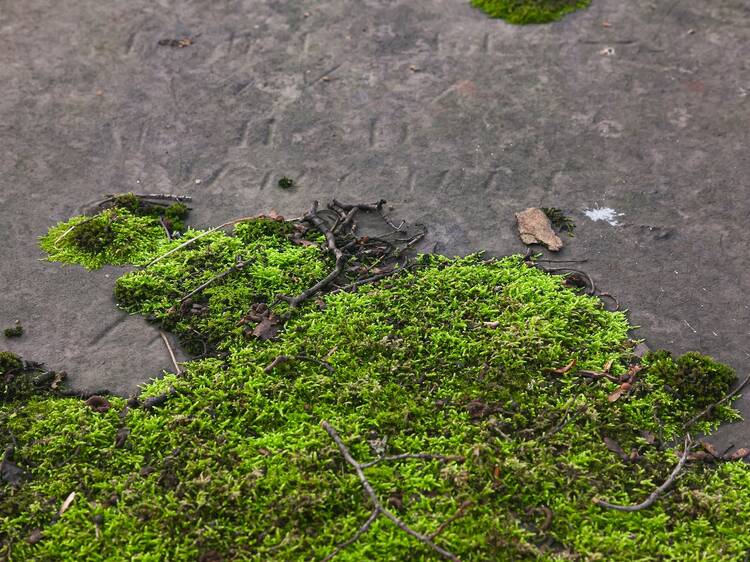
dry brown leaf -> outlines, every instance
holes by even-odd
[[[718,457],[719,455],[718,451],[714,445],[706,441],[700,440],[700,444],[704,450],[712,456],[714,457]]]
[[[550,220],[544,212],[540,208],[531,207],[515,215],[517,220],[519,234],[523,243],[528,245],[535,244],[542,244],[547,247],[550,251],[556,252],[563,248],[563,242],[554,231]]]
[[[554,369],[552,371],[553,373],[561,375],[565,374],[571,370],[575,365],[576,365],[577,361],[574,357],[566,366],[560,368]]]
[[[628,459],[628,456],[621,447],[616,441],[606,436],[602,438],[605,445],[609,450],[618,455],[621,459],[626,460]]]
[[[750,455],[750,449],[746,448],[740,448],[729,454],[722,457],[726,460],[733,461],[743,459]]]
[[[610,403],[612,403],[620,399],[623,394],[627,391],[627,388],[623,388],[623,385],[620,385],[617,389],[608,396],[607,399]]]

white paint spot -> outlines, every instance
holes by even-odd
[[[624,216],[624,214],[618,212],[611,208],[600,208],[587,209],[584,210],[584,214],[592,221],[604,221],[613,226],[618,226],[619,224],[618,217]]]

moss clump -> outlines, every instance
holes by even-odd
[[[732,384],[736,383],[736,377],[733,369],[715,361],[710,357],[694,352],[687,353],[674,359],[669,351],[662,350],[649,354],[644,358],[652,377],[662,382],[666,389],[681,400],[689,403],[692,407],[699,408],[705,407],[716,402],[727,394]]]
[[[533,24],[546,23],[559,20],[565,15],[589,5],[592,0],[471,0],[472,5],[486,12],[490,17],[503,19],[513,24]]]
[[[16,338],[22,336],[24,332],[23,328],[20,324],[16,324],[15,326],[4,329],[4,336],[7,338]]]
[[[744,522],[750,517],[750,471],[744,463],[688,464],[672,490],[649,509],[629,514],[605,510],[591,502],[595,496],[619,503],[638,503],[669,475],[676,461],[673,449],[660,445],[680,439],[686,415],[696,413],[696,403],[677,396],[664,384],[658,362],[648,360],[629,391],[613,402],[607,399],[619,385],[604,378],[592,380],[562,366],[626,374],[633,361],[625,316],[604,310],[599,301],[561,286],[560,279],[525,265],[521,256],[488,261],[475,256],[459,259],[425,256],[400,276],[306,302],[281,326],[277,338],[265,341],[247,332],[262,308],[283,314],[275,295],[298,293],[331,270],[331,259],[317,246],[297,243],[274,220],[240,223],[232,233],[213,232],[153,265],[118,279],[117,298],[126,309],[149,316],[214,356],[186,363],[183,376],[168,375],[145,386],[140,399],[169,393],[170,399],[155,408],[139,408],[113,396],[109,411],[97,413],[80,400],[45,395],[0,404],[0,437],[12,433],[17,443],[14,460],[29,476],[20,489],[0,489],[0,555],[25,560],[138,559],[195,560],[212,556],[228,560],[321,560],[357,531],[372,511],[358,478],[320,424],[329,421],[361,463],[387,455],[425,452],[465,458],[462,462],[419,459],[378,463],[365,471],[379,499],[416,530],[429,535],[465,504],[466,509],[435,540],[463,560],[685,560],[700,551],[705,560],[741,560],[750,545]],[[337,556],[341,560],[434,560],[433,553],[380,517],[371,529]],[[723,407],[695,427],[706,432],[737,415]],[[186,300],[182,297],[239,262],[245,263]],[[72,490],[79,494],[63,517],[52,516]],[[25,539],[37,528],[43,529],[43,539],[31,544]],[[628,454],[612,452],[613,441]],[[269,368],[280,355],[290,359]]]
[[[79,264],[89,269],[97,269],[107,264],[116,265],[145,263],[156,250],[169,243],[157,218],[146,216],[138,216],[123,208],[111,208],[92,217],[78,216],[52,227],[40,241],[41,248],[47,252],[51,261]]]
[[[23,363],[21,359],[16,355],[11,352],[4,351],[0,351],[0,376],[20,369],[23,367]]]
[[[558,208],[545,208],[542,208],[542,210],[551,222],[554,228],[560,231],[565,230],[570,237],[573,237],[576,226],[575,222],[560,209]]]
[[[294,180],[288,177],[285,176],[278,180],[278,186],[283,189],[288,189],[292,188],[295,184]]]

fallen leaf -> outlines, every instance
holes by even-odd
[[[551,370],[552,373],[560,375],[566,374],[568,372],[576,365],[577,361],[574,357],[566,366],[560,368],[554,369]]]
[[[553,230],[551,222],[543,210],[533,207],[525,210],[515,215],[517,220],[519,234],[523,243],[528,245],[535,244],[542,244],[547,247],[550,251],[557,252],[564,246],[562,241]]]
[[[629,387],[627,388],[623,388],[624,385],[620,385],[617,389],[608,396],[607,399],[610,403],[612,403],[620,399],[623,394],[627,391]]]
[[[51,390],[57,390],[62,382],[66,379],[68,373],[64,372],[56,372],[53,380],[50,385]]]
[[[130,432],[130,429],[127,427],[122,427],[118,429],[116,434],[114,443],[116,448],[123,448],[125,445]]]
[[[58,513],[58,517],[64,514],[70,506],[74,500],[76,496],[76,491],[72,491],[68,496],[63,503]]]
[[[101,396],[97,395],[93,395],[86,400],[85,404],[89,406],[93,410],[100,413],[105,413],[110,409],[111,405],[107,399]]]
[[[714,456],[705,451],[696,451],[688,454],[687,460],[692,461],[697,461],[714,460]]]
[[[616,441],[606,436],[602,438],[602,439],[606,447],[611,451],[619,456],[623,460],[628,460],[629,458],[628,456],[621,447]]]
[[[700,444],[705,451],[709,454],[714,457],[718,457],[719,456],[718,451],[714,445],[706,441],[700,440]]]
[[[750,449],[746,448],[740,448],[729,454],[724,456],[724,460],[733,461],[743,459],[750,455]]]
[[[281,328],[281,320],[273,314],[270,317],[264,318],[262,320],[253,330],[251,334],[254,337],[264,341],[272,339],[277,335]]]
[[[14,487],[20,486],[25,475],[25,472],[9,460],[13,452],[13,448],[9,446],[6,450],[0,463],[0,479]]]
[[[26,539],[27,542],[32,545],[37,543],[43,538],[43,534],[41,529],[39,528],[35,528]]]

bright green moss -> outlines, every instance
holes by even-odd
[[[232,234],[216,231],[151,266],[120,277],[115,293],[121,306],[152,318],[210,357],[188,363],[182,376],[169,375],[144,387],[143,397],[175,391],[164,405],[152,409],[132,408],[122,415],[124,400],[113,397],[110,411],[98,414],[79,400],[42,396],[0,404],[0,437],[12,433],[17,443],[14,461],[30,475],[21,488],[0,487],[0,555],[20,560],[196,560],[214,553],[226,560],[321,560],[360,527],[371,511],[359,481],[319,423],[332,423],[360,462],[376,458],[372,442],[386,439],[387,454],[426,452],[466,457],[464,463],[421,460],[382,463],[365,471],[380,499],[417,531],[431,533],[467,500],[472,505],[435,540],[464,560],[685,560],[700,552],[704,560],[741,560],[750,546],[746,523],[750,515],[750,471],[744,463],[689,464],[673,490],[648,509],[631,514],[605,510],[591,502],[594,496],[626,504],[642,501],[665,479],[677,461],[673,451],[643,436],[651,433],[667,443],[680,439],[684,420],[698,411],[698,403],[666,386],[663,364],[649,359],[630,393],[613,402],[608,399],[618,384],[554,371],[576,359],[576,368],[625,373],[633,360],[625,315],[606,311],[598,300],[579,294],[516,257],[484,262],[478,255],[458,260],[424,255],[412,270],[351,293],[342,292],[309,301],[291,316],[275,340],[263,341],[248,334],[248,311],[280,294],[296,294],[327,273],[332,264],[319,247],[293,242],[283,224],[265,220],[241,223]],[[434,554],[387,522],[379,519],[363,537],[342,552],[336,560],[436,560]],[[240,261],[245,264],[184,301],[183,296]],[[708,431],[734,414],[721,408],[699,428]],[[685,365],[700,363],[713,381],[725,380],[715,365],[692,357]],[[57,522],[51,517],[72,490],[79,495]],[[277,356],[316,358],[330,366],[294,359],[266,369]],[[635,458],[627,461],[605,446],[605,436]],[[43,529],[43,539],[33,546],[25,540],[35,528]],[[115,438],[124,423],[131,431],[123,444]]]
[[[97,269],[107,264],[117,265],[145,263],[153,253],[166,244],[167,240],[163,229],[156,218],[148,216],[137,216],[123,208],[111,208],[93,217],[79,216],[52,227],[40,241],[41,248],[48,253],[50,260],[81,265],[89,269]]]
[[[533,24],[546,23],[559,20],[565,15],[576,10],[587,7],[592,0],[471,0],[472,5],[486,12],[490,17],[503,19],[513,24]]]

